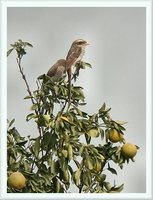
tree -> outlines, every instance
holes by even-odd
[[[17,189],[8,183],[8,192],[37,193],[67,193],[71,184],[75,184],[79,193],[102,193],[119,192],[123,189],[123,185],[117,186],[108,182],[105,172],[107,169],[113,175],[117,175],[117,171],[111,165],[112,161],[122,169],[124,164],[130,160],[134,161],[135,150],[134,155],[129,157],[122,152],[122,146],[126,142],[124,138],[125,128],[124,126],[125,122],[113,120],[110,115],[111,108],[108,108],[104,102],[97,112],[91,115],[83,111],[82,107],[86,104],[83,91],[83,87],[73,84],[71,87],[71,94],[72,96],[70,104],[68,98],[69,90],[68,83],[65,77],[61,78],[58,82],[52,82],[51,78],[44,74],[38,77],[37,82],[37,90],[31,91],[22,66],[22,59],[26,52],[26,47],[33,47],[30,43],[19,40],[10,46],[13,47],[7,53],[8,56],[14,49],[17,54],[17,63],[24,82],[25,82],[28,94],[24,99],[31,101],[31,112],[26,117],[27,122],[33,119],[38,129],[38,136],[32,139],[31,136],[23,137],[13,125],[15,119],[8,121],[7,144],[8,177],[14,172],[18,171],[22,173],[26,179],[26,183],[23,188]],[[88,63],[82,61],[76,64],[76,71],[74,75],[75,81],[79,74],[80,70],[92,66]],[[100,142],[96,145],[93,144],[94,137]],[[55,109],[57,104],[60,110]],[[136,149],[139,149],[135,144]]]

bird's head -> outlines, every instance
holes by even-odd
[[[79,39],[75,40],[72,44],[73,46],[82,47],[89,45],[90,44],[86,41],[82,39]]]

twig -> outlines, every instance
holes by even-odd
[[[79,193],[81,193],[83,188],[83,184],[81,183],[79,187]]]
[[[35,102],[34,102],[30,88],[25,75],[21,66],[21,61],[22,57],[21,56],[17,58],[16,58],[20,73],[21,73],[22,77],[22,79],[23,79],[25,83],[27,88],[27,92],[29,93],[32,104],[35,104]],[[37,125],[38,130],[40,135],[41,138],[42,136],[42,132],[41,128]],[[38,118],[39,114],[37,110],[35,110],[35,114],[36,114]],[[42,157],[43,155],[43,150],[41,151],[42,153]]]
[[[66,99],[63,106],[61,110],[61,112],[62,114],[68,102],[68,99]]]
[[[21,67],[21,58],[18,58],[16,59],[19,67],[20,72],[25,83],[26,84],[27,90],[31,98],[32,103],[34,104],[33,97],[32,99],[32,94],[30,90],[30,88],[27,81],[25,76],[23,72],[23,69]]]

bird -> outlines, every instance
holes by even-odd
[[[71,83],[72,75],[72,71],[74,67],[77,62],[81,61],[84,55],[86,46],[90,44],[86,41],[82,39],[78,39],[74,41],[71,46],[66,57],[66,70],[68,75],[69,89],[69,102],[71,99]]]
[[[68,73],[69,76],[69,71],[73,71],[71,70],[69,70],[73,68],[78,61],[81,61],[85,53],[85,47],[90,44],[86,41],[82,39],[78,39],[74,41],[71,46],[66,57],[66,70]],[[72,75],[71,73],[70,75]]]
[[[49,70],[48,69],[47,76],[51,77],[51,80],[54,82],[56,82],[60,80],[60,77],[61,79],[66,71],[66,60],[64,59],[60,59],[58,60],[57,61]]]

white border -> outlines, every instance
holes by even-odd
[[[0,71],[0,160],[2,164],[0,165],[0,197],[4,196],[1,192],[3,190],[3,186],[4,184],[6,185],[7,176],[6,172],[7,162],[7,155],[6,151],[7,147],[6,148],[7,141],[6,126],[7,126],[6,122],[7,116],[7,59],[6,55],[7,49],[7,19],[6,6],[4,6],[2,0],[1,3],[1,13],[0,11],[1,17],[1,55],[0,60],[1,64]],[[4,183],[3,181],[4,179]]]
[[[0,63],[1,61],[0,76],[0,162],[0,199],[55,199],[98,199],[148,199],[152,199],[152,138],[152,88],[152,0],[147,0],[115,1],[109,0],[105,1],[101,0],[76,0],[66,0],[68,1],[60,0],[45,0],[39,1],[29,0],[25,1],[21,0],[16,1],[12,0],[1,0],[1,56]],[[7,46],[7,7],[145,7],[146,9],[146,72],[146,134],[147,138],[146,139],[147,152],[146,157],[147,162],[146,165],[146,193],[128,193],[106,194],[79,194],[75,193],[65,194],[18,194],[13,193],[9,194],[6,190],[7,177],[6,172],[6,161],[7,156],[6,151],[6,141],[7,143],[6,132],[7,105],[7,60],[6,56]]]
[[[130,1],[122,0],[72,0],[74,1],[70,0],[34,0],[1,0],[1,1],[5,8],[8,7],[47,7],[146,7],[151,6],[152,0],[128,0]]]
[[[146,167],[146,184],[147,182],[146,192],[150,193],[152,198],[153,198],[152,193],[152,186],[153,188],[152,181],[152,175],[153,177],[152,171],[152,167],[153,167],[152,163],[153,159],[152,161],[153,153],[152,155],[153,150],[152,146],[153,146],[152,142],[153,138],[152,136],[153,132],[152,119],[153,106],[152,105],[153,101],[152,96],[153,93],[152,92],[153,88],[152,87],[153,82],[152,77],[153,73],[152,66],[152,32],[152,23],[153,23],[152,19],[153,15],[152,10],[153,9],[152,4],[152,0],[150,6],[147,6],[146,9],[147,13],[146,14],[146,162],[147,160]],[[150,151],[151,153],[151,154],[149,153]],[[148,137],[147,135],[148,133]]]

